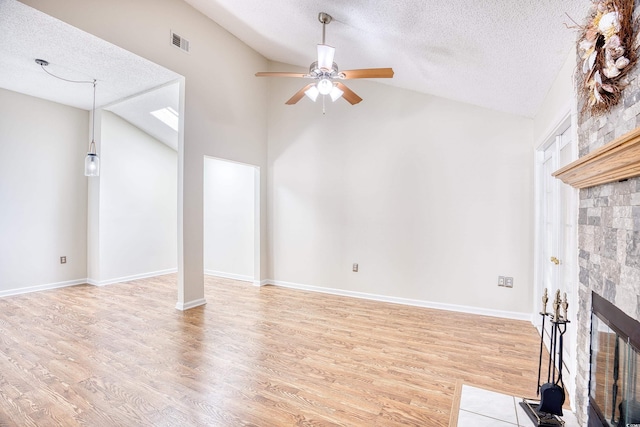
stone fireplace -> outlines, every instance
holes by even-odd
[[[611,303],[632,319],[640,321],[640,178],[632,178],[627,180],[589,187],[579,190],[578,246],[579,281],[578,288],[577,332],[576,413],[580,425],[587,425],[588,420],[590,373],[590,353],[592,318],[592,292]],[[640,126],[640,66],[636,65],[629,75],[629,84],[622,94],[622,99],[611,111],[601,116],[592,116],[589,112],[579,113],[577,121],[579,158],[585,156],[615,139]],[[634,16],[638,16],[640,0],[636,0]],[[583,108],[578,104],[578,112]]]
[[[577,347],[576,408],[578,419],[582,425],[586,425],[589,390],[590,366],[590,353],[592,314],[592,292],[610,302],[631,318],[640,321],[640,179],[636,178],[623,182],[603,185],[580,191],[579,225],[578,227],[579,271],[577,327],[578,332]]]

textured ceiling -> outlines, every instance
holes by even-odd
[[[14,0],[0,0],[0,56],[0,87],[82,109],[91,110],[93,100],[93,89],[91,84],[76,84],[57,79],[44,72],[33,60],[40,58],[49,61],[48,71],[59,76],[72,80],[90,81],[97,79],[96,100],[98,108],[143,92],[145,101],[136,103],[130,100],[126,105],[113,109],[118,114],[143,130],[162,135],[159,130],[148,129],[157,125],[158,120],[148,114],[141,121],[138,107],[143,106],[151,111],[170,106],[176,108],[177,98],[169,98],[170,92],[166,89],[160,91],[165,97],[149,94],[150,89],[159,87],[179,78],[178,74],[32,8]],[[160,139],[170,146],[174,145],[175,136],[169,139]],[[126,109],[127,104],[136,107],[132,109]]]
[[[394,79],[379,79],[383,83],[530,117],[534,116],[576,39],[576,30],[567,28],[574,20],[581,24],[591,0],[543,0],[537,1],[495,0],[480,2],[465,0],[391,0],[374,2],[370,0],[275,0],[268,2],[253,0],[185,0],[270,60],[306,67],[315,59],[315,45],[321,41],[322,27],[316,16],[323,10],[335,18],[327,27],[327,43],[336,47],[336,61],[341,69],[377,67],[394,67]],[[0,87],[32,95],[81,108],[90,109],[92,85],[74,85],[48,77],[33,61],[36,57],[50,61],[49,71],[73,79],[98,79],[97,103],[104,105],[176,79],[177,74],[35,10],[15,0],[0,0]]]
[[[335,60],[341,69],[380,67],[393,67],[396,75],[392,80],[379,80],[384,83],[529,117],[534,116],[576,40],[577,31],[566,26],[575,26],[571,19],[581,24],[588,11],[590,0],[538,0],[534,1],[504,0],[475,1],[471,0],[286,0],[261,1],[252,0],[185,0],[270,60],[306,67],[315,59],[315,45],[321,42],[322,27],[317,18],[319,12],[329,13],[335,19],[327,27],[326,42],[336,48]]]

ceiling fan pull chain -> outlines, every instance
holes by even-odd
[[[326,113],[325,108],[325,100],[326,96],[323,95],[322,97],[323,109],[323,115],[327,114]]]

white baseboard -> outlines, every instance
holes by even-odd
[[[104,286],[119,283],[140,279],[158,276],[177,272],[177,268],[168,269],[152,272],[144,273],[116,278],[111,279],[107,279],[99,281],[96,281],[92,279],[87,279],[86,283],[97,286]]]
[[[259,281],[257,280],[253,282],[254,286],[260,287],[271,284],[273,282],[270,280],[263,280]]]
[[[531,320],[531,313],[525,313],[506,311],[459,305],[442,303],[388,296],[330,288],[309,285],[305,285],[289,282],[273,280],[269,280],[264,284],[272,284],[276,286],[342,296],[399,304],[443,310],[510,319],[519,320]]]
[[[205,269],[204,272],[205,275],[231,279],[248,282],[254,282],[254,278],[252,276],[242,275],[237,274]]]
[[[434,302],[381,295],[301,284],[290,282],[265,279],[260,281],[255,281],[247,276],[232,275],[208,270],[204,274],[251,282],[256,286],[273,285],[288,288],[329,294],[399,304],[458,312],[519,320],[532,321],[532,315],[528,313],[513,312]],[[101,286],[167,274],[175,273],[177,269],[170,269],[160,271],[124,277],[97,282],[91,279],[79,279],[10,290],[0,291],[0,297],[22,294],[83,284],[89,284],[97,286]],[[185,310],[206,304],[206,300],[203,298],[183,303],[176,303],[176,309]]]
[[[203,298],[199,298],[201,299],[198,299],[183,303],[179,302],[176,303],[176,309],[183,311],[206,304],[206,300]]]
[[[74,286],[82,284],[87,284],[88,282],[86,278],[79,279],[73,280],[54,283],[40,285],[22,288],[18,288],[2,291],[0,291],[0,297],[23,294],[40,291],[60,288]]]

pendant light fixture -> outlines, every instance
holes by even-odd
[[[85,159],[84,175],[89,177],[94,176],[99,176],[100,168],[100,160],[96,150],[95,135],[95,116],[96,94],[96,88],[97,82],[95,79],[91,81],[79,81],[66,79],[55,75],[49,72],[45,67],[49,65],[48,61],[41,59],[36,59],[35,62],[48,74],[58,79],[72,83],[77,83],[92,84],[93,86],[92,124],[92,134],[91,141],[89,145],[89,150]]]
[[[85,170],[84,172],[85,176],[99,176],[100,164],[100,160],[98,156],[96,151],[95,136],[95,119],[96,81],[94,78],[93,83],[93,96],[92,119],[92,138],[89,147],[89,151],[85,159]]]

